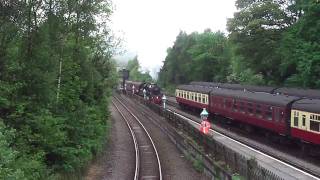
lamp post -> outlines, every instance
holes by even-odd
[[[207,108],[203,108],[202,113],[201,111],[200,116],[202,121],[200,127],[200,131],[204,133],[205,134],[207,134],[208,133],[210,128],[211,128],[211,124],[209,123],[207,119],[208,119],[209,114],[206,109]]]
[[[143,89],[144,100],[146,100],[146,91],[147,90]]]
[[[163,95],[162,99],[163,103],[163,107],[165,110],[166,106],[166,101],[167,99],[165,95]]]
[[[134,95],[135,90],[135,86],[133,84],[132,89],[132,94]]]
[[[201,111],[200,115],[202,121],[208,120],[207,119],[209,115],[209,114],[206,109],[207,108],[203,108],[202,113]]]

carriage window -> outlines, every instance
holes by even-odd
[[[294,126],[298,127],[298,117],[294,117]]]
[[[302,126],[305,126],[306,120],[306,115],[302,115]]]
[[[205,103],[205,95],[202,95],[202,103]]]
[[[298,119],[298,114],[295,110],[294,112],[294,126],[298,127],[298,123],[299,117]]]
[[[310,121],[310,130],[319,132],[320,131],[319,126],[320,128],[320,122],[314,121]]]
[[[191,93],[187,92],[187,99],[189,99],[189,94]]]

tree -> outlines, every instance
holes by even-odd
[[[126,68],[129,70],[129,80],[145,82],[151,82],[153,81],[151,75],[150,76],[149,71],[143,72],[140,71],[140,67],[141,69],[138,59],[137,55],[136,57],[135,57],[131,60],[129,60]]]
[[[0,156],[0,179],[49,179],[59,172],[72,172],[84,166],[95,154],[101,150],[107,130],[107,119],[109,115],[107,108],[113,87],[116,81],[115,67],[111,60],[113,43],[112,43],[108,28],[97,22],[97,18],[107,18],[111,14],[110,2],[101,0],[89,1],[76,1],[72,0],[64,1],[53,0],[43,1],[30,0],[24,1],[13,0],[9,1],[5,0],[0,2],[0,135],[0,152],[9,155],[5,157]]]
[[[165,59],[164,63],[159,73],[159,82],[162,86],[167,87],[178,84],[187,83],[191,81],[226,81],[226,78],[229,71],[228,67],[230,62],[229,61],[229,56],[230,54],[227,39],[222,32],[212,32],[209,28],[202,33],[193,32],[189,35],[183,32],[179,33],[173,46],[167,50],[167,55]]]
[[[319,76],[320,68],[320,38],[317,33],[320,32],[320,22],[319,18],[320,8],[320,3],[312,0],[308,0],[306,1],[302,1],[296,4],[296,9],[301,9],[303,13],[297,22],[289,28],[289,30],[284,34],[284,38],[282,39],[280,51],[282,56],[284,60],[282,63],[282,73],[288,77],[285,82],[288,85],[293,86],[315,88],[320,88],[320,74]]]
[[[292,23],[293,16],[286,13],[286,8],[290,7],[286,3],[286,1],[278,0],[266,0],[262,1],[258,0],[237,0],[236,5],[239,11],[234,14],[234,18],[228,20],[227,27],[230,33],[229,37],[233,46],[234,54],[237,58],[236,63],[241,64],[242,67],[246,67],[246,71],[254,73],[251,75],[256,75],[260,74],[267,84],[281,84],[284,78],[280,72],[278,65],[282,62],[278,51],[280,42],[282,38],[282,34]]]

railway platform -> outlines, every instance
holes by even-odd
[[[298,180],[296,179],[305,180],[319,180],[319,178],[295,167],[289,164],[277,159],[257,150],[246,145],[211,129],[208,134],[212,138],[218,142],[224,145],[234,151],[244,156],[249,160],[251,159],[255,160],[258,164],[260,166],[280,177],[286,180]],[[201,119],[195,116],[182,112],[177,113],[173,112],[178,116],[179,116],[189,122],[193,126],[199,130],[200,130],[199,122],[201,122]],[[320,168],[318,168],[319,173],[320,172]],[[169,108],[168,111],[172,111]]]

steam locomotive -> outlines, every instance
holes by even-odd
[[[144,97],[144,95],[143,91],[145,90],[145,94],[147,98],[147,99],[156,104],[161,104],[162,100],[161,98],[162,98],[161,88],[155,83],[143,82],[127,81],[125,82],[125,86],[124,88],[126,93],[136,94],[140,96]]]

